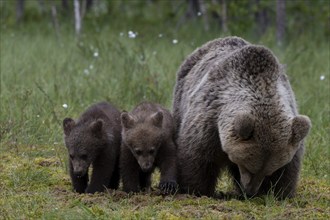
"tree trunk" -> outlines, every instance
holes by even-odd
[[[68,0],[62,0],[62,10],[65,15],[68,15],[70,10],[68,2]]]
[[[198,16],[198,12],[200,12],[200,9],[199,0],[187,0],[188,2],[188,7],[184,15],[182,16],[181,17],[178,22],[176,28],[177,29],[184,23],[189,19],[194,18],[196,18]]]
[[[285,21],[286,17],[285,6],[285,0],[277,0],[276,3],[276,35],[277,43],[280,47],[281,46],[284,40],[285,34]]]
[[[199,0],[200,12],[197,13],[201,13],[196,15],[201,15],[203,19],[204,26],[204,30],[207,31],[209,30],[209,22],[208,15],[206,9],[205,3],[204,0]]]
[[[200,4],[199,0],[189,0],[189,5],[187,13],[186,17],[187,16],[189,18],[193,18],[197,17],[198,13],[199,11],[200,13],[200,6],[199,2]]]
[[[56,35],[57,40],[60,41],[60,35],[59,24],[57,16],[57,10],[55,5],[54,3],[51,7],[51,11],[52,19],[53,24]]]
[[[82,25],[81,24],[82,20],[81,22],[80,7],[79,0],[74,0],[74,7],[75,23],[75,28],[76,36],[79,37],[81,30]]]
[[[221,7],[221,27],[223,32],[226,33],[228,32],[227,19],[227,7],[226,0],[222,0],[220,1]]]
[[[87,12],[90,11],[91,7],[92,8],[94,1],[92,0],[86,0],[86,10]]]
[[[46,11],[45,7],[45,3],[44,0],[38,0],[38,4],[40,12],[44,15]]]
[[[256,4],[257,8],[256,6],[257,9],[254,14],[255,18],[255,22],[257,25],[257,32],[258,36],[262,36],[266,31],[268,27],[269,21],[268,16],[268,12],[266,8],[260,4],[260,0],[256,0],[251,4]]]
[[[16,19],[17,23],[20,23],[23,17],[24,13],[24,2],[25,4],[24,0],[17,0],[16,3]]]

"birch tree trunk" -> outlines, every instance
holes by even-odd
[[[76,36],[79,37],[81,30],[82,25],[81,22],[82,22],[81,18],[80,9],[80,5],[79,0],[74,0],[74,8],[75,24],[75,28]]]

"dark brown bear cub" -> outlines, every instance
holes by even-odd
[[[174,123],[170,112],[159,105],[145,102],[139,105],[129,113],[125,112],[121,113],[122,128],[122,140],[120,166],[123,183],[123,189],[127,192],[137,192],[141,190],[149,189],[151,184],[151,174],[157,166],[161,172],[159,187],[163,194],[175,193],[177,187],[176,178],[176,146],[173,141],[174,131]]]
[[[69,155],[69,169],[73,187],[76,192],[81,193],[89,193],[102,192],[106,188],[117,189],[119,184],[119,159],[121,139],[121,133],[120,112],[113,106],[106,102],[101,102],[90,107],[83,113],[77,121],[70,118],[65,118],[63,121],[63,126],[65,137],[65,142]],[[91,180],[88,185],[88,168],[92,163],[93,171],[91,176]]]

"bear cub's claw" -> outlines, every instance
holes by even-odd
[[[170,181],[166,182],[160,182],[159,185],[159,189],[161,190],[161,194],[165,195],[172,194],[176,193],[178,189],[178,184],[174,181]]]

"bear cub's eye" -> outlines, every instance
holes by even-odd
[[[70,159],[73,159],[75,157],[71,154],[69,155]]]
[[[154,154],[155,150],[156,149],[150,149],[149,152],[149,154]]]
[[[142,151],[138,149],[136,149],[135,152],[137,155],[141,155],[142,153]]]

